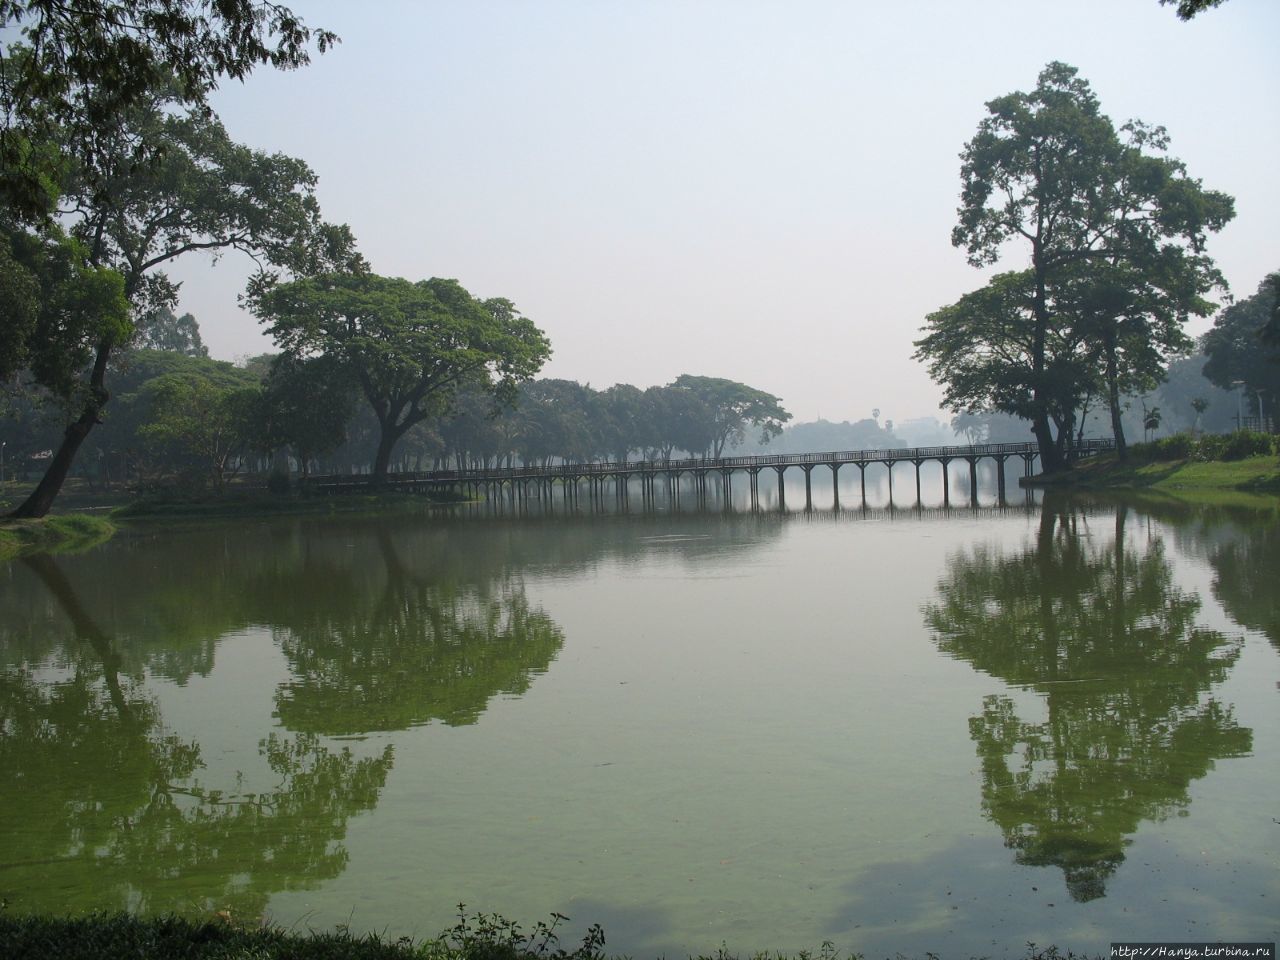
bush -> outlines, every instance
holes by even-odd
[[[1154,461],[1169,461],[1184,460],[1192,457],[1195,446],[1195,440],[1190,434],[1180,433],[1153,442],[1145,445],[1148,449],[1148,459]]]
[[[1224,444],[1218,459],[1225,460],[1238,460],[1256,456],[1269,455],[1275,451],[1272,435],[1258,432],[1241,430],[1234,432],[1223,438]]]

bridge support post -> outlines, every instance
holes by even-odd
[[[805,511],[812,511],[813,507],[812,501],[811,478],[812,465],[804,464],[802,468],[804,472],[805,480]]]
[[[916,500],[917,506],[922,505],[921,482],[921,460],[917,459],[913,461],[915,469]]]
[[[1005,505],[1007,500],[1006,491],[1005,463],[1008,457],[1001,455],[992,458],[996,461],[997,477],[998,501],[1000,505]]]
[[[949,466],[950,458],[939,458],[942,466],[943,476],[944,508],[950,508],[950,497]]]
[[[978,457],[966,457],[969,467],[970,491],[970,499],[973,506],[978,506],[978,489],[977,466]]]
[[[833,495],[833,508],[838,511],[840,509],[839,488],[839,472],[840,464],[834,461],[829,464],[832,473]]]
[[[774,466],[777,475],[779,504],[779,511],[785,512],[786,508],[784,479],[785,465]]]

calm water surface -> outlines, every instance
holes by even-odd
[[[1020,954],[1026,941],[1100,952],[1113,940],[1280,940],[1280,511],[1191,510],[1051,499],[1042,507],[635,515],[338,517],[128,534],[84,555],[30,558],[0,568],[0,894],[12,910],[230,911],[241,918],[427,937],[450,923],[455,903],[529,922],[556,911],[605,926],[610,952],[678,956],[697,951],[836,947],[877,953]]]

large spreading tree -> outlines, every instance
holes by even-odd
[[[1163,362],[1186,345],[1179,328],[1188,317],[1210,309],[1204,295],[1222,282],[1204,252],[1206,235],[1221,228],[1234,214],[1232,199],[1189,177],[1182,162],[1164,155],[1168,140],[1164,130],[1133,121],[1118,132],[1074,67],[1055,61],[1042,70],[1035,90],[1006,95],[987,103],[988,114],[962,154],[962,199],[952,240],[978,268],[1004,260],[1011,242],[1025,245],[1030,261],[1019,277],[1020,297],[996,296],[1010,310],[1002,319],[986,309],[978,316],[984,326],[1018,327],[1028,349],[1007,360],[1005,378],[994,368],[993,390],[952,404],[956,410],[986,408],[1028,417],[1046,471],[1064,467],[1080,401],[1105,386],[1118,423],[1118,387],[1158,379]],[[917,343],[917,355],[945,376],[950,359],[937,351],[939,323],[963,320],[949,307],[930,316],[928,336]],[[1064,339],[1093,361],[1063,381],[1064,367],[1053,348]],[[982,328],[971,330],[974,349],[983,349]],[[1017,409],[1001,400],[1015,394]]]
[[[541,331],[504,299],[477,300],[454,280],[436,279],[414,282],[359,271],[321,273],[284,283],[256,284],[249,301],[282,349],[296,357],[332,356],[352,375],[377,419],[380,435],[371,475],[375,486],[385,480],[396,444],[415,425],[445,412],[460,390],[479,388],[502,399],[512,399],[516,385],[534,375],[550,355],[550,344]]]

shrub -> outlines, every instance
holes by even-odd
[[[1180,433],[1158,440],[1146,445],[1150,450],[1149,459],[1155,461],[1164,461],[1183,460],[1192,456],[1195,445],[1195,440],[1190,434]]]
[[[1239,460],[1254,456],[1267,455],[1275,452],[1271,435],[1259,432],[1242,430],[1231,433],[1224,438],[1224,445],[1218,459],[1227,460]]]

